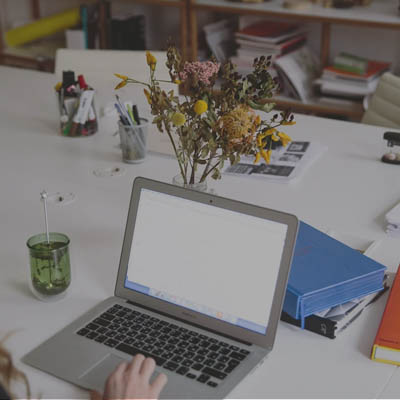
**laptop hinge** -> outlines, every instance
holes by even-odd
[[[235,341],[245,345],[250,346],[252,345],[252,343],[239,339],[223,333],[219,332],[189,321],[180,318],[158,310],[153,309],[150,307],[139,304],[129,300],[127,300],[127,303],[156,313],[176,320],[184,323],[204,330]]]

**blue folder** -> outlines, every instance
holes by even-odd
[[[296,244],[283,307],[284,311],[294,318],[300,319],[303,327],[305,317],[315,313],[346,302],[356,298],[365,296],[383,289],[383,280],[386,267],[335,239],[305,223],[300,221]]]

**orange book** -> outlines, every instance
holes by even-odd
[[[328,74],[345,78],[349,78],[358,80],[363,81],[371,79],[386,71],[390,69],[391,63],[389,62],[384,62],[369,60],[367,70],[364,74],[357,74],[353,72],[346,71],[336,68],[333,66],[328,66],[323,69],[324,73],[327,72]]]
[[[380,324],[374,343],[372,350],[371,359],[377,361],[391,364],[400,365],[400,283],[400,265],[398,270],[391,289]]]

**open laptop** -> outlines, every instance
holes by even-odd
[[[224,398],[248,374],[261,362],[272,349],[279,320],[298,228],[298,219],[293,215],[256,206],[143,178],[136,178],[133,187],[114,296],[104,300],[25,356],[23,362],[85,388],[102,390],[106,379],[119,363],[138,353],[153,357],[157,363],[156,372],[165,372],[169,382],[160,395],[164,398]]]

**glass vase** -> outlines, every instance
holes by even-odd
[[[203,192],[208,192],[207,184],[206,180],[202,182],[196,182],[192,184],[189,183],[187,184],[184,183],[184,180],[181,174],[177,174],[179,175],[174,176],[172,180],[172,183],[177,186],[180,186],[186,188]]]

